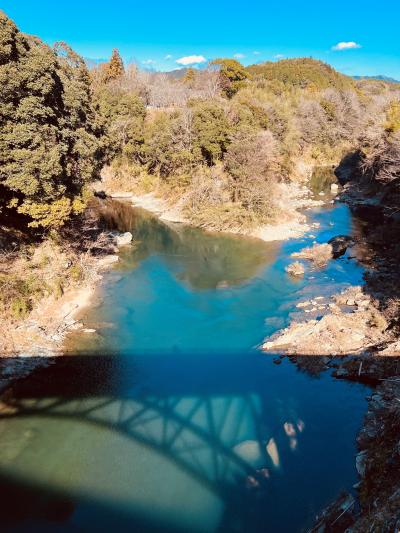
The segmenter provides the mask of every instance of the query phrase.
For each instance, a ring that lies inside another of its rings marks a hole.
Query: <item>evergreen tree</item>
[[[99,140],[102,130],[92,106],[90,80],[84,61],[65,44],[59,42],[54,51],[38,39],[21,33],[10,19],[0,10],[0,212],[26,215],[30,226],[55,227],[61,225],[72,214],[81,210],[84,205],[84,189],[86,183],[97,176],[102,163],[103,151]]]
[[[190,87],[193,87],[194,85],[196,74],[194,68],[190,67],[186,70],[184,77],[183,75],[182,81]]]
[[[105,77],[106,77],[105,81],[107,82],[115,80],[123,76],[125,72],[123,62],[118,50],[119,49],[113,49],[112,54],[110,61],[107,65],[105,73]]]

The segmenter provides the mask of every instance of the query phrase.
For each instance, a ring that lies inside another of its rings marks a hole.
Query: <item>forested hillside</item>
[[[358,147],[373,143],[384,135],[400,95],[400,86],[377,81],[356,81],[339,73],[324,63],[306,58],[255,65],[246,69],[235,60],[221,59],[213,61],[206,70],[188,69],[182,79],[175,79],[161,73],[144,72],[131,65],[119,77],[104,83],[103,66],[92,72],[95,94],[107,120],[109,133],[116,149],[107,184],[117,189],[138,192],[156,191],[161,196],[179,200],[180,207],[188,219],[201,226],[215,229],[248,228],[284,217],[281,207],[285,189],[282,184],[305,179],[315,165],[335,165],[348,152]]]
[[[64,43],[59,43],[52,49],[36,38],[22,34],[4,13],[0,15],[1,122],[0,127],[1,159],[0,163],[1,205],[3,218],[34,227],[55,228],[83,210],[89,194],[89,183],[98,178],[105,162],[112,162],[108,173],[116,187],[139,192],[154,191],[173,199],[179,197],[181,208],[188,219],[201,226],[219,229],[256,226],[284,215],[279,208],[282,192],[279,184],[304,178],[305,171],[315,165],[337,163],[346,152],[380,137],[396,113],[400,92],[398,85],[366,80],[356,81],[337,72],[328,65],[308,58],[281,61],[244,67],[234,59],[216,59],[204,70],[186,69],[184,77],[176,79],[163,73],[140,71],[133,65],[124,66],[117,49],[109,62],[88,71],[84,61]]]

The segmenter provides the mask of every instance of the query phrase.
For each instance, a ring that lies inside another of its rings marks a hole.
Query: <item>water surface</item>
[[[349,490],[357,480],[354,464],[355,440],[365,408],[366,387],[335,380],[327,374],[307,374],[285,359],[278,365],[257,349],[264,337],[285,326],[296,313],[296,303],[315,295],[333,293],[341,286],[362,281],[362,269],[346,256],[321,271],[308,271],[304,279],[296,282],[284,272],[290,253],[314,242],[353,231],[348,208],[338,205],[309,213],[320,226],[305,238],[281,244],[225,235],[215,235],[179,225],[166,225],[141,210],[130,210],[114,218],[119,228],[133,232],[136,245],[123,251],[119,266],[105,277],[101,303],[84,317],[86,325],[97,328],[97,335],[70,339],[72,353],[91,352],[85,356],[69,355],[19,385],[9,402],[14,408],[0,420],[2,447],[0,462],[3,491],[22,503],[25,510],[16,521],[11,504],[7,526],[14,531],[70,531],[279,532],[296,532],[308,527],[316,513],[343,489]]]

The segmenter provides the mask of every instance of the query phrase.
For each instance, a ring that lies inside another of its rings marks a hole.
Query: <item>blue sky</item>
[[[80,0],[0,0],[0,6],[16,23],[21,30],[38,36],[51,45],[56,40],[65,40],[81,55],[91,58],[107,58],[114,47],[118,47],[125,61],[135,60],[143,67],[164,70],[171,70],[192,61],[200,66],[201,61],[218,57],[236,57],[245,64],[285,57],[310,56],[326,61],[342,72],[351,75],[361,74],[366,75],[384,74],[400,79],[400,40],[399,36],[400,0],[363,1],[341,0],[303,0],[259,1],[236,3],[223,0],[179,1]],[[344,42],[336,51],[332,48]]]

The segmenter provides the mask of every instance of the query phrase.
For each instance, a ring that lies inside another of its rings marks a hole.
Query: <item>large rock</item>
[[[330,239],[328,242],[332,249],[332,255],[335,260],[343,255],[344,255],[348,247],[352,246],[354,244],[354,240],[349,236],[344,235],[340,235]]]
[[[289,327],[279,332],[262,345],[263,351],[275,353],[288,353],[300,355],[346,355],[362,353],[369,347],[383,342],[388,339],[385,333],[387,324],[382,314],[372,306],[365,308],[358,308],[352,312],[342,312],[338,304],[337,310],[325,315],[320,319],[303,322],[292,322]],[[346,302],[349,296],[357,287],[351,292],[349,290],[337,296],[339,302]]]
[[[305,259],[312,262],[316,267],[320,268],[326,266],[330,259],[332,259],[332,245],[325,243],[323,244],[315,244],[311,247],[304,248],[298,252],[292,253],[291,256],[296,258]]]
[[[125,233],[117,235],[115,238],[115,242],[118,247],[120,247],[128,245],[132,242],[133,237],[131,233],[129,232],[125,232]]]

